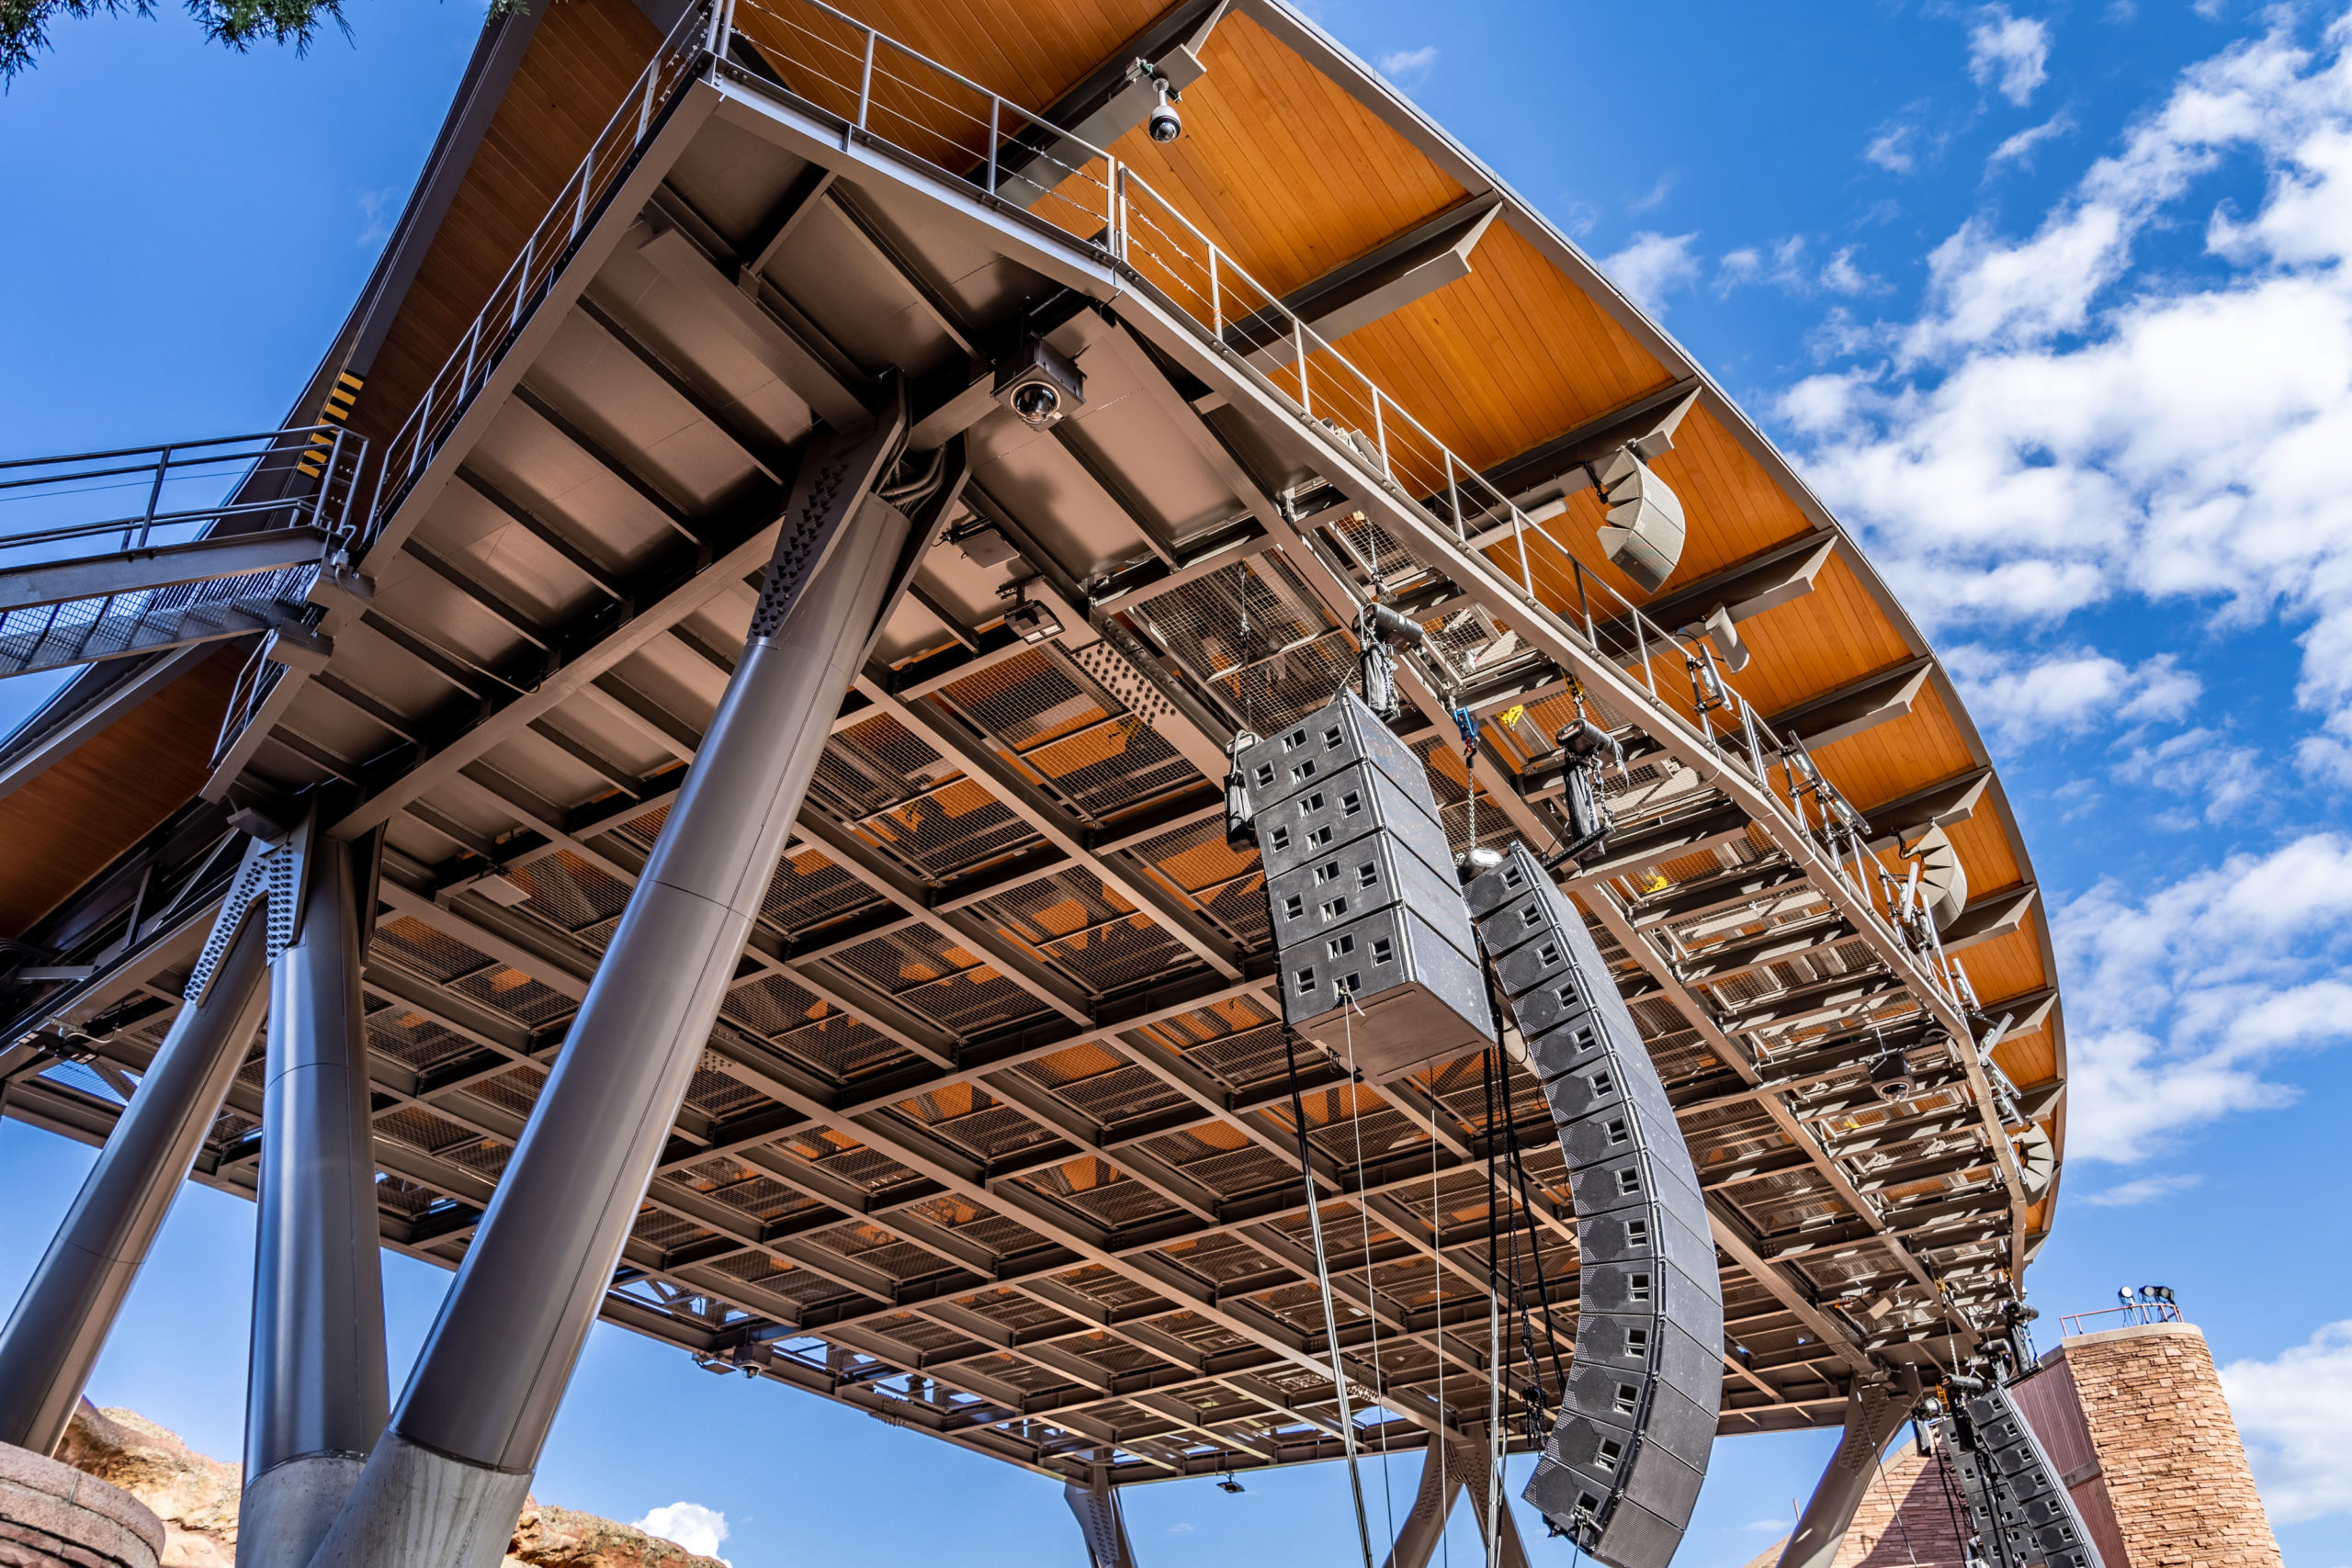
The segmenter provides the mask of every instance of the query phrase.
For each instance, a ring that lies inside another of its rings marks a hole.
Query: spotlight
[[[1052,426],[1084,400],[1084,377],[1070,358],[1040,338],[1025,336],[1017,349],[999,363],[994,395],[1025,423],[1035,430]]]
[[[1701,630],[1712,644],[1725,668],[1735,674],[1744,671],[1752,657],[1736,629],[1728,606],[1718,605],[1707,617]]]
[[[1032,600],[1023,600],[1011,606],[1005,613],[1004,625],[1025,643],[1035,644],[1060,635],[1064,629],[1058,618],[1044,604]]]
[[[1246,1490],[1242,1483],[1228,1473],[1220,1477],[1216,1483],[1218,1489],[1231,1495],[1241,1495]]]

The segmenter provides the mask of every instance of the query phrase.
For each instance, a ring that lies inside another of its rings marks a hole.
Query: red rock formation
[[[158,1568],[233,1568],[242,1468],[196,1452],[166,1429],[126,1409],[97,1410],[84,1402],[59,1451],[57,1458],[128,1493],[162,1519],[166,1536]],[[720,1560],[694,1555],[679,1545],[626,1524],[529,1500],[518,1521],[504,1568],[726,1568]]]

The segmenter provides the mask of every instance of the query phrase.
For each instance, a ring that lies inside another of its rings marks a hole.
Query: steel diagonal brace
[[[1147,296],[1126,293],[1122,318],[1170,350],[1181,345],[1216,391],[1292,434],[1366,513],[1396,536],[1411,542],[1417,558],[1450,578],[1470,597],[1508,620],[1527,642],[1580,679],[1593,696],[1616,711],[1640,715],[1642,727],[1666,752],[1744,808],[1822,890],[1826,897],[1957,1039],[1974,1038],[1962,1014],[1902,942],[1805,832],[1793,824],[1762,782],[1751,780],[1715,752],[1695,728],[1614,663],[1588,647],[1550,609],[1532,603],[1488,561],[1444,532],[1363,468],[1364,458],[1299,419],[1294,409],[1260,377],[1212,344],[1203,354],[1203,328],[1170,315]],[[2000,1127],[1999,1111],[1984,1068],[1963,1051],[1971,1088],[2012,1195],[2012,1261],[2021,1267],[2025,1228],[2020,1171]]]

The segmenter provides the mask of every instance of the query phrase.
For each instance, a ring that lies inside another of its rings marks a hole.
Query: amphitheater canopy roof
[[[1834,1424],[1853,1375],[1968,1347],[2048,1230],[2056,1185],[2027,1168],[2063,1140],[2064,1040],[2046,925],[2007,799],[1947,672],[1855,544],[1744,414],[1562,235],[1376,75],[1276,0],[736,0],[722,13],[571,0],[488,29],[384,261],[290,413],[307,422],[350,374],[375,520],[330,649],[303,666],[256,660],[249,644],[96,666],[0,752],[1,927],[25,945],[6,978],[8,1114],[99,1139],[162,1037],[229,870],[230,814],[324,789],[342,836],[382,844],[367,979],[385,1244],[448,1265],[462,1256],[733,667],[800,439],[897,371],[924,444],[962,436],[973,479],[847,703],[605,1303],[610,1321],[1009,1461],[1073,1477],[1107,1449],[1122,1480],[1327,1457],[1339,1446],[1256,857],[1227,848],[1219,792],[1224,742],[1320,706],[1352,665],[1354,609],[1374,588],[1427,625],[1403,730],[1427,762],[1454,844],[1561,838],[1559,729],[1578,703],[1629,743],[1610,848],[1573,879],[1679,1109],[1714,1221],[1727,1307],[1724,1432]],[[1577,1263],[1562,1165],[1534,1083],[1514,1069],[1491,1111],[1475,1055],[1374,1085],[1321,1058],[1301,1064],[1304,1111],[1351,1375],[1379,1398],[1368,1441],[1417,1447],[1446,1407],[1484,1408],[1489,1206],[1532,1283],[1513,1336],[1570,1337]],[[1657,469],[1687,507],[1689,539],[1665,589],[1646,595],[1603,557],[1585,463],[1679,414]],[[1931,829],[1947,835],[1968,890],[1932,960],[1889,926],[1879,875]],[[991,370],[1028,333],[1079,367],[1084,400],[1045,431],[998,406]],[[259,1150],[257,1058],[208,1142],[201,1179],[250,1192]],[[1753,659],[1716,694],[1675,634],[1721,611]],[[1150,141],[1138,58],[1182,87],[1182,137]],[[1882,1100],[1865,1071],[1889,1043],[1912,1054],[1913,1093]],[[1488,1156],[1517,1134],[1532,1189],[1490,1198]],[[1869,823],[1853,845],[1819,831],[1832,793]],[[1794,735],[1826,784],[1809,791],[1777,749]],[[42,739],[118,708],[58,761]],[[2003,1127],[2004,1080],[2036,1132]],[[1469,766],[1451,708],[1480,718]]]

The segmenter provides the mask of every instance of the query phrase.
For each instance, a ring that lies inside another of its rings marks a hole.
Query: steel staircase
[[[196,442],[0,463],[0,678],[274,630],[299,636],[318,619],[312,590],[356,548],[360,513],[354,502],[365,455],[365,441],[335,423]],[[135,514],[123,506],[134,495],[143,504]]]

